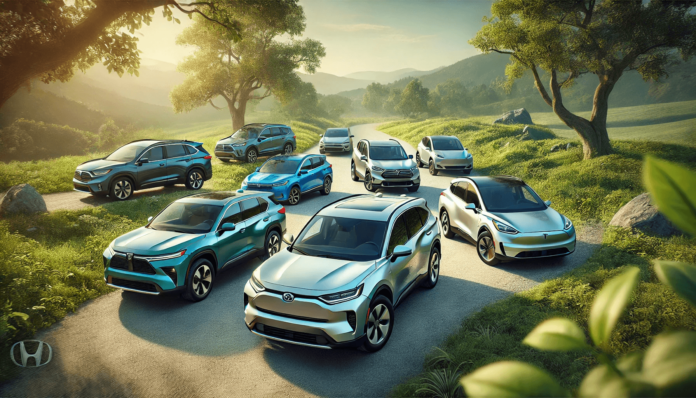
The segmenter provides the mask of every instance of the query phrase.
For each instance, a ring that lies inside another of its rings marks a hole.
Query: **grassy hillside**
[[[547,370],[569,388],[577,388],[582,377],[595,363],[593,357],[581,352],[560,353],[540,351],[521,345],[522,340],[540,321],[555,316],[566,316],[586,328],[591,301],[606,280],[620,273],[626,265],[635,265],[642,269],[642,281],[638,288],[636,298],[617,328],[617,332],[610,344],[612,354],[623,354],[645,347],[656,333],[671,328],[696,330],[696,312],[656,279],[650,261],[655,258],[696,262],[696,239],[683,237],[662,238],[610,228],[605,232],[603,245],[586,264],[565,276],[544,282],[533,289],[488,306],[463,321],[462,326],[440,345],[441,351],[434,351],[425,361],[422,374],[396,387],[391,394],[397,397],[432,396],[419,389],[433,382],[443,369],[457,370],[466,374],[486,364],[506,359],[526,361]],[[467,119],[438,119],[414,122],[394,122],[379,127],[383,132],[405,140],[415,146],[423,136],[441,134],[456,135],[473,153],[475,170],[484,175],[506,174],[521,177],[538,192],[543,199],[553,201],[553,207],[566,215],[581,228],[589,221],[598,221],[606,224],[620,207],[645,190],[641,179],[642,157],[649,153],[696,169],[696,152],[693,147],[656,142],[636,141],[614,141],[615,154],[583,162],[580,147],[550,153],[549,148],[556,144],[564,144],[569,141],[562,137],[536,141],[517,141],[522,126],[491,125],[489,117]]]

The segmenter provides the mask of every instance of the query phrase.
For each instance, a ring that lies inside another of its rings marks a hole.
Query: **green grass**
[[[611,140],[647,140],[678,143],[692,145],[696,140],[696,101],[677,102],[617,108],[610,108],[608,115],[608,132]],[[539,113],[531,113],[532,119],[536,124],[544,125],[550,128],[559,136],[570,139],[578,139],[577,133],[563,124],[559,118],[552,112],[541,112]],[[581,112],[577,115],[587,118],[591,117],[591,112]]]
[[[613,354],[618,355],[646,347],[652,336],[665,329],[696,329],[696,312],[657,280],[652,270],[651,259],[663,259],[696,262],[696,240],[683,237],[662,238],[632,233],[622,229],[607,228],[601,248],[585,264],[562,277],[547,281],[532,289],[488,306],[463,321],[462,326],[425,360],[423,373],[395,387],[391,395],[398,397],[429,396],[422,388],[426,377],[443,368],[452,369],[460,365],[459,371],[466,374],[488,363],[509,359],[525,361],[545,369],[558,378],[565,387],[576,389],[587,371],[596,364],[593,356],[582,352],[566,353],[544,352],[521,345],[521,341],[539,322],[554,316],[564,316],[574,320],[586,328],[591,301],[605,281],[621,272],[623,267],[633,265],[640,267],[642,278],[635,300],[619,325],[610,346]],[[615,154],[582,162],[581,147],[550,153],[551,146],[570,142],[563,137],[536,141],[517,141],[522,126],[491,125],[489,118],[437,119],[411,122],[403,121],[379,126],[383,132],[405,140],[415,146],[424,135],[457,135],[474,154],[475,170],[484,175],[506,174],[521,177],[545,199],[551,199],[554,207],[581,226],[588,221],[599,221],[606,224],[620,207],[645,190],[641,179],[642,157],[648,153],[683,164],[691,168],[696,167],[696,152],[693,148],[680,145],[641,141],[613,141]]]

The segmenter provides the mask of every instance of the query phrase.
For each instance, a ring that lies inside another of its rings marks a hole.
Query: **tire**
[[[351,162],[351,179],[354,181],[359,181],[359,179],[356,172],[355,167],[355,166],[354,162]]]
[[[257,149],[252,147],[248,149],[245,155],[245,159],[247,163],[254,163],[256,162],[258,158],[258,154]]]
[[[134,191],[133,183],[131,179],[127,177],[118,177],[112,184],[110,191],[110,195],[111,197],[121,201],[129,199],[132,195]]]
[[[483,231],[479,236],[477,240],[476,248],[480,259],[486,264],[490,266],[497,265],[500,261],[495,256],[495,245],[492,236],[489,231]]]
[[[420,186],[420,184],[414,184],[414,185],[407,188],[409,192],[417,192]]]
[[[190,301],[195,302],[201,301],[208,297],[208,296],[212,290],[215,275],[214,266],[209,260],[203,258],[198,260],[191,266],[187,280],[186,292],[184,294],[184,298]]]
[[[288,197],[288,203],[291,205],[296,205],[299,203],[301,196],[301,192],[299,186],[295,186],[290,189],[290,191]]]
[[[203,186],[204,180],[203,172],[199,169],[196,168],[189,171],[187,175],[185,184],[187,189],[196,190],[200,189]]]
[[[429,165],[429,173],[434,176],[436,176],[438,175],[438,171],[435,167],[434,161],[430,160]]]
[[[284,155],[288,155],[292,153],[293,151],[293,145],[290,143],[286,143],[283,149],[283,153]]]
[[[319,153],[321,154],[325,154],[326,153],[325,150],[321,150],[320,148]]]
[[[437,247],[433,247],[430,254],[428,266],[428,275],[423,281],[423,288],[431,289],[435,287],[439,279],[440,268],[441,260],[440,252]]]
[[[452,239],[455,235],[451,228],[450,219],[449,215],[446,209],[443,209],[440,216],[440,220],[443,232],[445,237],[449,239]]]
[[[376,189],[373,184],[372,181],[371,176],[369,172],[366,172],[364,182],[364,186],[366,190],[370,192],[374,192]]]
[[[325,177],[323,186],[319,193],[322,195],[329,195],[331,191],[331,188],[332,182],[331,178],[327,176],[328,177]]]
[[[416,160],[417,166],[418,168],[422,168],[424,165],[421,160],[419,152],[417,150],[416,155]]]
[[[282,240],[280,235],[277,231],[273,230],[268,233],[266,237],[263,254],[259,258],[263,260],[268,259],[280,251],[282,243]]]
[[[364,345],[364,349],[369,352],[374,352],[378,351],[384,347],[388,341],[392,332],[394,323],[394,310],[391,301],[386,297],[381,295],[374,298],[370,305],[368,319],[366,327],[366,333]],[[381,327],[376,327],[375,323],[379,323]]]
[[[231,161],[228,159],[219,159],[224,163],[228,163]]]

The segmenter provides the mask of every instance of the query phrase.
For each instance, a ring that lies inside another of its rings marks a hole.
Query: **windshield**
[[[273,158],[266,161],[262,166],[258,172],[264,173],[275,174],[293,174],[297,171],[299,164],[299,160],[291,159],[277,158]]]
[[[218,216],[222,209],[222,206],[211,205],[196,203],[192,203],[174,202],[164,210],[150,223],[149,228],[157,230],[170,231],[183,233],[200,234],[210,232]]]
[[[487,211],[496,213],[535,211],[545,210],[546,206],[540,198],[526,185],[510,184],[499,184],[501,185],[483,186],[479,186],[480,193],[487,210]]]
[[[370,159],[377,160],[403,160],[407,159],[406,153],[401,146],[370,146]]]
[[[433,150],[463,150],[463,147],[461,143],[458,139],[451,137],[433,137],[431,138],[433,145]]]
[[[349,133],[347,129],[327,129],[325,135],[325,137],[332,138],[340,137],[344,137],[344,138],[349,136]]]
[[[129,162],[134,160],[142,151],[144,149],[151,145],[154,142],[151,141],[147,142],[141,142],[131,143],[124,146],[118,149],[105,158],[105,160],[123,162]]]
[[[342,259],[353,261],[368,261],[378,259],[381,255],[387,223],[379,221],[323,216],[315,216],[304,229],[292,247],[297,248],[299,252],[312,256]]]
[[[261,129],[262,128],[252,127],[243,127],[233,134],[231,138],[240,140],[257,139]]]

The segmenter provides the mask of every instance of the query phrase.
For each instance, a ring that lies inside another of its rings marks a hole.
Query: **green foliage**
[[[691,267],[684,263],[669,261],[658,261],[655,262],[655,272],[660,281],[672,287],[676,292],[680,296],[696,308],[696,267]]]
[[[348,98],[338,95],[329,95],[325,96],[321,96],[319,100],[319,107],[326,113],[329,118],[335,119],[339,119],[342,115],[351,111],[352,107],[352,101]]]
[[[546,397],[561,397],[570,395],[548,373],[534,366],[520,362],[508,361],[504,362],[498,362],[481,368],[462,378],[461,382],[464,387],[467,396],[484,397],[527,397],[531,396]]]
[[[376,82],[367,86],[365,94],[363,96],[362,102],[362,106],[368,110],[377,113],[383,113],[383,106],[384,102],[389,95],[389,91],[388,87],[382,84]]]
[[[293,91],[292,94],[287,96],[285,103],[281,105],[281,111],[289,117],[294,118],[305,118],[320,115],[323,113],[319,106],[319,97],[313,84],[308,82],[299,82]]]
[[[629,302],[632,293],[637,285],[640,270],[637,268],[629,268],[625,272],[609,281],[602,289],[596,297],[590,313],[589,320],[590,333],[593,341],[599,347],[606,346],[619,319]]]
[[[472,102],[467,89],[458,79],[451,79],[437,85],[435,89],[431,93],[428,106],[432,114],[439,114],[445,116],[452,116],[465,115]]]
[[[61,126],[22,119],[18,119],[12,125],[0,130],[0,145],[3,149],[0,153],[0,161],[20,160],[24,161],[31,160],[51,158],[68,155],[80,155],[95,149],[98,140],[96,135],[66,126]]]
[[[406,117],[411,117],[428,112],[429,90],[423,86],[419,79],[415,79],[408,84],[401,94],[401,101],[396,105],[395,110],[402,115]]]
[[[563,318],[552,318],[541,323],[533,330],[527,336],[522,343],[541,350],[556,351],[566,351],[584,349],[588,348],[583,331],[576,323],[571,320]]]
[[[696,236],[696,189],[696,174],[681,166],[663,160],[647,157],[644,172],[645,184],[661,212],[680,229]]]

